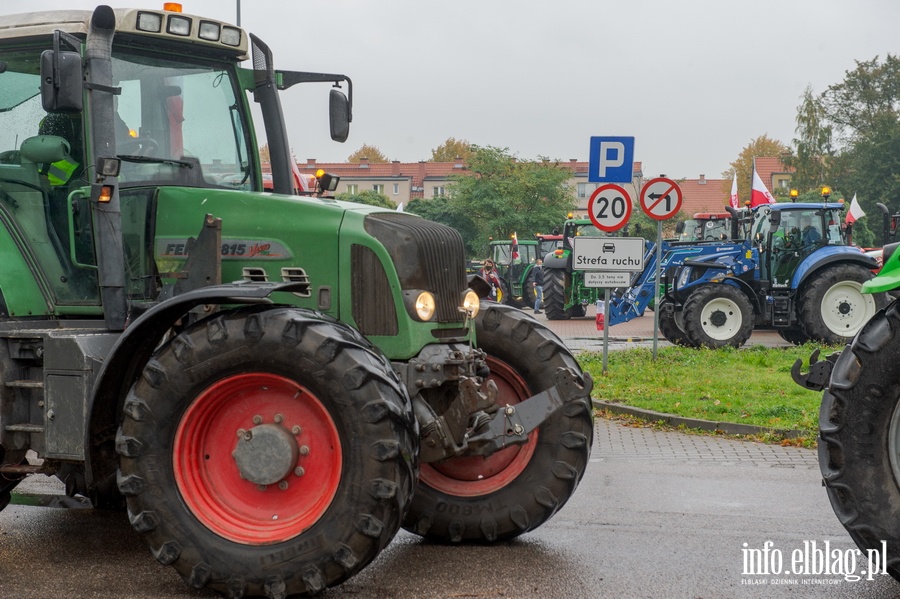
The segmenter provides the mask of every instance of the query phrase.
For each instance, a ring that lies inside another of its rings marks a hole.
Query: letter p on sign
[[[632,179],[634,148],[634,137],[590,137],[590,150],[588,178],[589,182],[604,183],[630,183]]]

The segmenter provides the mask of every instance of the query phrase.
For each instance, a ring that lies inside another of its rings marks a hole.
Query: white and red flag
[[[735,170],[731,191],[730,198],[730,203],[731,207],[735,208],[739,208],[738,187],[737,178],[737,174]]]
[[[753,173],[751,197],[751,208],[752,208],[769,203],[776,203],[775,199],[770,193],[754,168]]]
[[[865,216],[865,213],[861,207],[857,199],[857,198],[855,193],[851,202],[848,213],[845,219],[845,223],[848,225]]]

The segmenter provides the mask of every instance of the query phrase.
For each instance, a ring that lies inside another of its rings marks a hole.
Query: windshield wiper
[[[147,156],[131,155],[122,155],[120,154],[116,156],[123,161],[137,163],[146,163],[165,164],[190,168],[194,166],[191,162],[174,159],[167,159]]]

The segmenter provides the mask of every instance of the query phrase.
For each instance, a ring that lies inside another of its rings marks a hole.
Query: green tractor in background
[[[577,236],[600,237],[610,237],[611,235],[597,229],[589,219],[568,219],[564,224],[562,236],[555,249],[544,256],[544,310],[548,320],[565,320],[575,317],[585,317],[587,306],[603,298],[603,289],[585,286],[585,271],[576,269],[572,266],[572,255],[574,240]]]
[[[536,240],[521,240],[516,243],[511,240],[491,241],[491,254],[501,285],[499,302],[519,308],[535,306],[535,295],[532,271],[535,265],[535,261],[540,255],[540,243]]]
[[[232,597],[310,595],[345,581],[370,563],[401,528],[441,543],[506,541],[542,525],[566,503],[584,474],[592,446],[591,381],[556,335],[522,311],[482,300],[490,290],[481,278],[466,278],[463,241],[456,230],[407,214],[327,198],[337,181],[322,175],[312,195],[297,195],[280,93],[299,83],[330,82],[331,136],[338,142],[348,138],[352,101],[352,83],[342,75],[275,70],[268,46],[236,26],[175,11],[99,8],[92,11],[64,11],[6,16],[0,22],[0,407],[0,510],[17,500],[16,486],[26,477],[43,473],[61,479],[68,497],[82,496],[98,507],[122,509],[160,563],[174,567],[193,589],[209,588]],[[258,105],[271,155],[272,193],[267,193],[251,106]]]

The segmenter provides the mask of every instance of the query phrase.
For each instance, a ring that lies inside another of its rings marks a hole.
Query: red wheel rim
[[[267,373],[249,373],[226,377],[201,392],[184,413],[175,434],[173,449],[173,465],[176,484],[183,500],[195,517],[213,532],[226,539],[251,545],[273,544],[293,538],[314,524],[328,508],[335,495],[341,478],[342,454],[338,431],[327,409],[314,394],[290,379]],[[296,451],[287,457],[291,465],[283,478],[276,484],[259,485],[243,478],[233,455],[241,439],[237,431],[253,431],[258,425],[266,425],[296,445]]]
[[[484,495],[502,489],[519,476],[529,463],[537,445],[539,429],[535,429],[528,435],[528,439],[523,445],[513,445],[486,457],[476,456],[452,458],[439,463],[423,464],[420,469],[420,480],[436,490],[458,497],[471,497]],[[489,356],[487,362],[491,372],[489,379],[494,381],[498,388],[498,402],[501,406],[514,405],[530,397],[531,393],[525,381],[514,369],[504,362]]]

